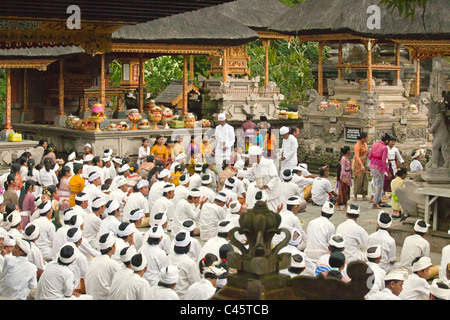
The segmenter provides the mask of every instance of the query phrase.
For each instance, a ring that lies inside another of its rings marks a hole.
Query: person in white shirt
[[[216,126],[214,136],[213,136],[217,143],[215,149],[214,148],[215,153],[215,157],[216,163],[222,164],[224,160],[229,160],[232,152],[235,141],[235,135],[234,128],[227,123],[226,115],[224,113],[220,113],[218,116],[219,125]],[[219,167],[219,172],[221,171]]]
[[[379,227],[377,231],[369,235],[368,246],[380,245],[382,253],[381,258],[379,265],[386,273],[399,268],[399,263],[397,262],[396,247],[396,242],[394,238],[389,234],[389,229],[392,224],[392,218],[390,214],[381,210],[378,215],[377,221],[378,227]]]
[[[224,220],[227,214],[226,205],[228,199],[225,193],[219,192],[215,197],[213,203],[205,203],[202,207],[199,219],[199,225],[200,239],[203,241],[207,241],[217,235],[217,228],[219,221]]]
[[[212,179],[211,175],[207,174],[206,174],[202,176],[202,183],[200,187],[198,187],[201,193],[207,197],[207,203],[213,203],[216,196],[216,192],[212,189]]]
[[[181,199],[186,199],[188,196],[190,192],[190,187],[189,189],[190,181],[190,176],[187,174],[183,174],[179,179],[179,185],[175,187],[174,197],[172,200],[174,204],[175,207]]]
[[[225,180],[224,186],[220,192],[225,193],[228,199],[230,199],[233,201],[237,201],[238,199],[236,187],[236,182],[238,179],[234,177],[230,177]]]
[[[411,156],[412,156],[412,160],[410,164],[410,171],[412,172],[423,171],[424,169],[420,161],[421,156],[422,154],[421,150],[416,150],[418,151],[414,151]]]
[[[202,246],[197,238],[194,237],[194,231],[198,228],[194,220],[188,219],[183,222],[182,226],[183,230],[184,230],[190,233],[191,241],[190,249],[188,253],[188,255],[192,260],[197,261],[199,255],[202,248]],[[171,247],[171,251],[169,252],[173,252],[173,251],[175,240],[172,240]]]
[[[172,200],[175,195],[175,188],[174,184],[166,183],[163,188],[163,196],[156,200],[151,209],[150,216],[150,225],[154,225],[154,216],[158,213],[166,213],[168,220],[168,230],[172,229],[173,218],[174,214],[175,206],[174,202]]]
[[[444,282],[439,280],[440,279],[435,279],[430,286],[430,296],[429,300],[442,300],[447,301],[445,300],[450,300],[450,286]]]
[[[182,225],[185,220],[191,219],[197,221],[200,215],[201,210],[207,199],[206,197],[201,197],[200,191],[195,188],[191,190],[187,199],[181,199],[176,206],[173,218],[172,229],[171,228],[172,235],[176,235],[182,229]],[[199,235],[199,227],[194,233],[195,235]]]
[[[327,201],[335,202],[338,196],[338,195],[334,190],[329,180],[327,179],[329,175],[329,166],[327,165],[319,168],[319,177],[314,179],[311,191],[311,195],[313,203],[317,205],[321,206]]]
[[[83,160],[83,170],[82,177],[86,179],[87,180],[90,173],[92,169],[92,162],[94,158],[95,157],[91,154],[86,154]]]
[[[291,182],[295,184],[300,188],[300,192],[302,193],[302,198],[309,201],[311,197],[311,190],[314,180],[314,178],[310,177],[308,178],[304,176],[303,176],[301,167],[297,166],[292,171],[292,178]]]
[[[51,185],[58,185],[58,179],[56,174],[51,165],[51,159],[45,157],[44,166],[39,172],[39,182],[42,187],[45,187]]]
[[[201,164],[197,164],[194,168],[195,172],[191,175],[190,180],[189,188],[191,189],[194,188],[199,188],[202,184],[202,179],[200,175],[202,171],[203,165]]]
[[[164,267],[171,265],[177,266],[179,269],[179,278],[174,290],[178,295],[182,301],[186,292],[190,285],[201,280],[200,275],[197,263],[190,258],[187,254],[190,249],[191,238],[189,232],[185,230],[181,230],[175,237],[174,251],[168,255],[164,263]]]
[[[149,195],[149,184],[148,180],[140,180],[136,185],[137,192],[133,192],[128,198],[126,205],[124,207],[123,214],[123,218],[122,218],[124,222],[129,222],[130,212],[135,209],[142,209],[144,212],[144,218],[142,223],[139,227],[149,227],[150,213],[151,208],[149,206],[149,202],[146,197]]]
[[[133,245],[127,246],[123,248],[120,252],[121,268],[117,271],[113,277],[110,288],[108,296],[108,300],[120,300],[119,297],[120,297],[122,284],[124,281],[128,281],[129,277],[134,272],[131,268],[131,259],[137,252],[135,247]]]
[[[221,256],[220,255],[220,249],[222,245],[229,243],[229,231],[235,226],[228,220],[223,220],[218,223],[217,230],[217,235],[211,238],[205,242],[197,258],[197,263],[209,253],[213,254],[217,257]]]
[[[99,247],[101,255],[91,260],[85,278],[86,293],[92,296],[94,300],[108,300],[109,292],[111,286],[112,280],[117,271],[121,268],[118,262],[110,258],[115,252],[116,248],[115,241],[115,237],[113,233],[106,233],[101,236],[99,240]]]
[[[80,215],[83,219],[86,217],[88,213],[90,213],[88,208],[89,206],[89,196],[85,193],[83,192],[79,192],[75,197],[75,206],[72,207],[76,214]]]
[[[99,229],[99,234],[102,235],[111,232],[116,235],[118,230],[118,226],[120,225],[120,221],[117,218],[121,215],[120,208],[120,203],[115,200],[111,200],[106,203],[107,217],[101,221],[101,223]]]
[[[199,281],[191,285],[186,292],[185,297],[184,295],[184,300],[207,300],[211,298],[216,292],[217,288],[217,278],[227,271],[223,268],[215,266],[208,266],[204,271],[204,277]]]
[[[326,273],[331,270],[329,263],[329,258],[331,254],[338,251],[343,252],[345,249],[345,241],[343,237],[339,234],[335,234],[330,239],[328,248],[329,252],[319,257],[319,259],[317,260],[314,272],[314,275],[317,276],[321,273]],[[342,270],[342,274],[347,278],[349,278],[346,273],[346,267]]]
[[[115,168],[112,163],[110,155],[102,158],[103,165],[102,169],[103,173],[103,177],[105,182],[110,179],[111,179],[111,181],[117,176]]]
[[[333,223],[330,222],[330,218],[334,215],[334,205],[330,202],[326,202],[322,207],[321,216],[310,221],[307,227],[306,232],[308,239],[306,246],[304,251],[315,264],[319,258],[319,257],[327,253],[330,239],[335,234],[336,228]]]
[[[145,272],[143,277],[149,282],[152,287],[158,284],[160,270],[163,268],[165,260],[167,256],[166,252],[159,246],[162,240],[164,235],[164,231],[161,225],[154,225],[148,230],[146,243],[143,244],[141,248],[138,252],[143,254],[147,261],[147,271]]]
[[[298,141],[294,136],[290,134],[290,131],[288,127],[281,127],[279,132],[282,138],[283,138],[282,143],[282,147],[279,151],[281,155],[281,168],[280,170],[282,174],[286,169],[292,170],[297,164],[297,157]]]
[[[159,280],[158,285],[154,287],[155,289],[154,293],[155,297],[159,300],[179,300],[179,296],[174,290],[175,287],[178,281],[179,276],[178,278],[179,268],[172,265],[168,265],[160,270],[159,275]]]
[[[44,259],[48,260],[52,260],[52,247],[56,231],[55,225],[50,221],[52,214],[52,210],[51,201],[47,201],[40,204],[37,209],[40,216],[35,221],[34,219],[34,224],[39,228],[40,232],[40,236],[35,242],[41,251]]]
[[[154,220],[154,226],[161,226],[164,232],[161,240],[158,246],[168,255],[172,250],[172,241],[168,233],[167,228],[168,223],[167,216],[165,213],[159,213],[155,215]],[[148,234],[149,231],[150,233],[150,228],[144,235],[144,243],[147,242]]]
[[[22,221],[21,216],[17,210],[15,210],[8,215],[6,219],[8,223],[10,228],[7,234],[17,239],[18,238],[22,238],[23,234],[23,225]]]
[[[84,219],[84,224],[83,235],[93,248],[97,249],[99,234],[100,226],[102,221],[101,217],[105,211],[106,207],[106,201],[102,198],[98,197],[93,200],[91,209],[93,213],[87,215]]]
[[[285,170],[281,172],[282,183],[281,186],[283,190],[282,194],[284,199],[288,199],[290,197],[296,196],[303,200],[304,200],[304,195],[303,188],[300,188],[296,183],[292,182],[292,177],[293,177],[291,169],[285,169]],[[303,211],[306,207],[305,208],[301,209]],[[306,206],[306,202],[305,201],[305,206]]]
[[[92,202],[93,199],[98,197],[103,198],[105,197],[104,193],[102,192],[100,188],[102,184],[100,172],[96,171],[92,171],[89,175],[88,178],[89,182],[82,191],[88,196],[88,205],[87,210],[91,210]]]
[[[429,300],[430,286],[427,280],[429,276],[429,270],[432,265],[430,258],[425,256],[415,258],[412,263],[411,272],[408,277],[405,281],[403,285],[403,289],[399,296],[403,300]]]
[[[120,264],[121,262],[120,256],[120,252],[123,248],[127,246],[134,245],[133,238],[134,240],[134,234],[136,230],[136,227],[132,224],[128,222],[122,222],[119,226],[115,241],[116,246],[116,250],[115,253],[110,258],[116,261]]]
[[[439,278],[443,281],[447,283],[450,283],[450,279],[447,274],[448,267],[448,266],[450,262],[450,244],[448,244],[448,245],[442,248],[441,255],[441,260],[439,270]]]
[[[144,232],[136,227],[141,225],[144,218],[144,211],[141,209],[135,209],[130,212],[130,224],[134,224],[135,230],[133,237],[133,241],[136,248],[136,250],[140,251],[139,250],[144,242]]]
[[[67,237],[67,242],[75,244],[75,258],[73,262],[69,267],[73,271],[74,275],[74,280],[76,288],[83,282],[84,282],[84,278],[88,267],[89,261],[85,255],[81,252],[79,248],[83,242],[83,232],[81,227],[73,226],[68,229],[66,233]]]
[[[39,228],[35,225],[33,223],[29,223],[25,228],[23,238],[30,242],[31,248],[31,252],[27,256],[28,260],[34,264],[37,268],[37,279],[39,279],[47,264],[43,257],[41,252],[39,248],[34,243],[39,236]]]
[[[130,174],[130,166],[127,164],[129,163],[126,163],[118,165],[117,172],[117,174],[113,179],[111,183],[111,191],[113,191],[117,189],[117,181],[120,179],[127,178]]]
[[[370,296],[368,300],[401,300],[398,295],[402,292],[404,281],[406,280],[408,273],[406,270],[392,270],[385,276],[384,281],[384,289]]]
[[[306,268],[306,266],[305,262],[303,258],[300,254],[293,254],[295,255],[291,255],[291,265],[289,268],[283,269],[280,270],[280,274],[285,274],[290,276],[291,278],[296,277],[301,275]]]
[[[404,240],[400,257],[400,267],[406,269],[410,271],[412,270],[412,261],[417,257],[425,256],[430,257],[430,245],[428,241],[423,237],[428,231],[429,225],[423,220],[419,219],[415,221],[414,230],[414,235],[407,236]]]
[[[64,211],[63,219],[64,223],[55,233],[54,239],[52,245],[52,260],[57,259],[61,248],[67,241],[67,232],[70,227],[75,225],[80,226],[83,222],[83,218],[75,212],[72,208],[69,208]]]
[[[104,199],[107,201],[114,199],[115,199],[120,202],[120,207],[122,213],[128,200],[128,198],[132,191],[132,188],[129,187],[127,179],[123,176],[118,176],[115,180],[115,188],[110,187],[112,188],[110,194]]]
[[[309,257],[303,252],[298,249],[302,241],[302,235],[299,229],[293,228],[289,228],[289,240],[288,244],[281,249],[278,254],[287,253],[291,253],[291,256],[298,254],[302,256],[302,257],[305,262],[305,269],[302,273],[302,275],[310,276],[314,276],[315,265]]]
[[[12,255],[5,257],[2,271],[0,277],[0,296],[6,299],[13,300],[26,300],[30,293],[30,291],[36,289],[37,285],[37,267],[27,259],[27,255],[31,252],[31,244],[26,240],[22,239],[14,240],[15,244],[12,251]]]
[[[157,178],[158,180],[154,183],[152,185],[150,191],[148,195],[148,204],[149,210],[151,210],[153,205],[156,201],[157,200],[163,196],[163,189],[165,185],[169,182],[171,175],[169,170],[167,169],[163,169],[157,174]]]
[[[137,164],[139,165],[150,155],[150,151],[151,149],[149,146],[149,139],[147,138],[143,138],[142,140],[142,144],[138,149],[138,153]]]
[[[382,269],[380,268],[379,264],[380,260],[381,262],[382,252],[380,244],[375,246],[372,246],[367,249],[367,257],[368,261],[366,263],[370,269],[369,273],[372,273],[372,275],[369,279],[369,286],[370,290],[365,296],[365,300],[369,300],[371,295],[381,291],[384,289],[384,279],[387,273]]]
[[[356,260],[360,260],[365,262],[367,259],[366,255],[366,251],[368,247],[368,240],[369,236],[366,230],[356,223],[358,218],[359,218],[360,210],[359,206],[353,203],[351,205],[350,203],[346,212],[347,220],[338,225],[336,229],[336,233],[342,235],[346,243],[344,252],[346,263],[347,265],[352,262]]]

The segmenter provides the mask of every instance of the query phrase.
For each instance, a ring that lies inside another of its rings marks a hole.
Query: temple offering
[[[133,124],[131,130],[137,130],[136,123],[140,121],[142,118],[142,117],[137,109],[131,109],[129,114],[128,116],[128,120],[130,120]]]
[[[143,119],[140,120],[138,124],[139,129],[150,129],[150,123],[148,119],[143,118]]]
[[[158,124],[159,120],[160,122],[162,118],[162,111],[160,107],[156,106],[154,106],[149,112],[149,120],[154,123],[154,125],[153,129],[157,130],[158,128],[157,124]]]
[[[279,113],[279,119],[288,119],[289,117],[288,112],[284,110],[281,110]]]
[[[356,113],[359,107],[359,106],[356,99],[350,99],[347,104],[347,105],[346,109],[347,113]]]
[[[129,129],[129,125],[124,121],[120,121],[122,122],[119,122],[118,127],[117,125],[118,130],[127,130]]]
[[[207,119],[203,119],[199,122],[201,122],[201,126],[204,127],[211,127],[211,124],[209,120]]]
[[[98,103],[92,107],[91,117],[101,118],[105,118],[104,106],[102,104]]]
[[[383,102],[380,102],[378,105],[378,109],[379,109],[381,114],[385,114],[386,110],[385,105]]]
[[[194,114],[192,113],[187,113],[184,120],[184,128],[195,128],[196,124],[196,118]]]
[[[322,101],[320,105],[318,106],[318,110],[322,111],[326,108],[328,108],[328,102],[326,101]]]

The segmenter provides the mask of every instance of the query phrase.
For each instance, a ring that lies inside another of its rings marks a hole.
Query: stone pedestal
[[[0,141],[8,141],[9,137],[9,136],[10,133],[14,133],[14,130],[5,130],[1,131],[0,137]]]
[[[54,124],[54,125],[60,127],[64,127],[66,126],[67,116],[65,115],[58,115],[55,117]]]

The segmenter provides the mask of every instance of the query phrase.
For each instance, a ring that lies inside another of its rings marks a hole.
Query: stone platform
[[[36,140],[24,140],[19,142],[0,141],[0,165],[5,166],[9,165],[13,159],[18,158],[23,152],[32,150],[39,142]]]

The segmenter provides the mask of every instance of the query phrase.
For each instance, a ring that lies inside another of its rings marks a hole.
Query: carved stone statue
[[[404,80],[403,84],[404,88],[404,95],[405,97],[409,97],[410,93],[410,92],[412,81],[411,79],[407,79],[409,80]]]
[[[359,110],[363,112],[376,111],[378,107],[379,94],[378,92],[374,92],[362,91],[361,94],[361,101]]]
[[[334,89],[336,82],[334,79],[327,79],[327,86],[328,92],[328,96],[333,96],[335,94]]]
[[[321,103],[325,98],[322,96],[320,96],[316,89],[311,89],[307,91],[308,97],[309,95],[309,100],[310,104],[308,106],[308,112],[313,111],[318,111],[318,108]]]
[[[433,134],[432,148],[432,152],[430,160],[427,164],[426,168],[436,169],[440,167],[446,169],[450,168],[450,140],[449,125],[446,121],[444,114],[445,110],[445,104],[432,99],[428,106],[429,132]]]
[[[428,110],[428,106],[430,103],[432,99],[432,97],[430,93],[428,92],[424,92],[420,93],[418,101],[418,108],[420,113],[424,112],[424,111]]]

